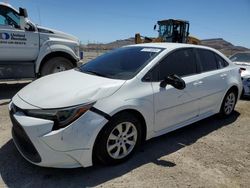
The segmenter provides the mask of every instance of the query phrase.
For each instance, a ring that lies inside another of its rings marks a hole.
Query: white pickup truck
[[[80,54],[79,49],[80,43],[77,38],[68,34],[58,31],[38,26],[31,22],[28,18],[26,9],[22,8],[18,11],[10,5],[5,3],[0,3],[0,80],[7,79],[15,79],[34,78],[69,69],[76,67],[77,63],[80,59]]]

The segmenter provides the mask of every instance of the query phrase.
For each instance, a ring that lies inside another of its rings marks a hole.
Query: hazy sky
[[[145,36],[157,36],[157,32],[152,29],[157,20],[172,18],[183,19],[190,21],[190,34],[201,39],[216,38],[222,38],[236,45],[241,45],[250,48],[250,0],[160,0],[98,0],[32,0],[2,0],[8,2],[17,8],[20,6],[28,9],[29,16],[33,22],[48,27],[60,30],[77,36],[83,43],[92,42],[110,42],[119,39],[123,39],[134,36],[138,32]]]

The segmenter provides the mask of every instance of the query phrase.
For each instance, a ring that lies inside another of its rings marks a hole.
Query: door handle
[[[222,74],[219,76],[223,79],[228,75],[225,73],[223,74]]]
[[[196,86],[203,84],[203,81],[196,81],[198,82],[194,82],[193,85]]]

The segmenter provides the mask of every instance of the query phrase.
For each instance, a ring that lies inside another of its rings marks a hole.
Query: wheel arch
[[[217,112],[220,112],[221,107],[224,99],[226,95],[230,90],[234,90],[236,92],[237,96],[237,101],[239,98],[239,91],[240,93],[239,89],[240,90],[237,85],[231,85],[225,92],[222,99],[217,108]]]
[[[140,112],[137,110],[130,108],[128,109],[124,109],[120,111],[117,112],[110,117],[110,119],[111,119],[116,116],[122,113],[129,113],[135,115],[140,121],[142,126],[142,130],[141,130],[142,132],[141,143],[145,142],[147,135],[147,128],[146,121],[144,117],[141,112]],[[96,137],[93,147],[92,157],[92,161],[95,161],[95,153],[97,140],[98,140],[100,135],[101,135],[108,123],[106,123],[101,129]]]
[[[113,115],[114,116],[124,112],[127,113],[131,114],[135,116],[140,120],[142,127],[141,126],[142,130],[142,140],[140,141],[144,142],[146,140],[147,132],[147,128],[146,121],[143,115],[138,110],[132,109],[124,109],[126,110],[122,110]]]
[[[234,85],[230,87],[227,92],[231,90],[235,91],[237,95],[237,99],[239,95],[239,88],[235,85]]]
[[[223,100],[224,99],[227,93],[232,90],[236,92],[237,96],[237,99],[239,99],[239,94],[240,90],[238,86],[236,85],[231,85],[226,91],[223,96]]]
[[[147,134],[147,130],[148,130],[146,121],[142,113],[139,111],[135,109],[131,108],[126,108],[128,109],[123,109],[115,113],[111,116],[111,119],[116,116],[122,113],[128,113],[133,115],[137,117],[140,121],[142,125],[142,141],[143,143],[146,139]],[[103,127],[102,128],[103,130],[106,125]],[[102,131],[101,129],[100,133]]]
[[[52,52],[48,54],[43,58],[41,62],[38,70],[38,74],[40,74],[42,68],[45,63],[50,59],[56,57],[63,57],[71,61],[74,66],[77,66],[77,60],[69,54],[65,52],[59,51],[55,51],[57,52]]]

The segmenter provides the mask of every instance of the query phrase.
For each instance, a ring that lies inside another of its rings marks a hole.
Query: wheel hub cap
[[[236,100],[235,95],[234,93],[230,93],[227,97],[225,103],[224,109],[226,114],[229,114],[233,111],[235,103]]]
[[[66,67],[62,65],[58,65],[60,66],[56,66],[53,71],[53,73],[61,72],[66,70]]]
[[[130,153],[131,153],[134,148],[136,144],[137,138],[137,130],[134,124],[130,122],[125,122],[118,124],[111,132],[108,138],[107,143],[107,149],[109,156],[115,159],[121,159],[125,157]]]

